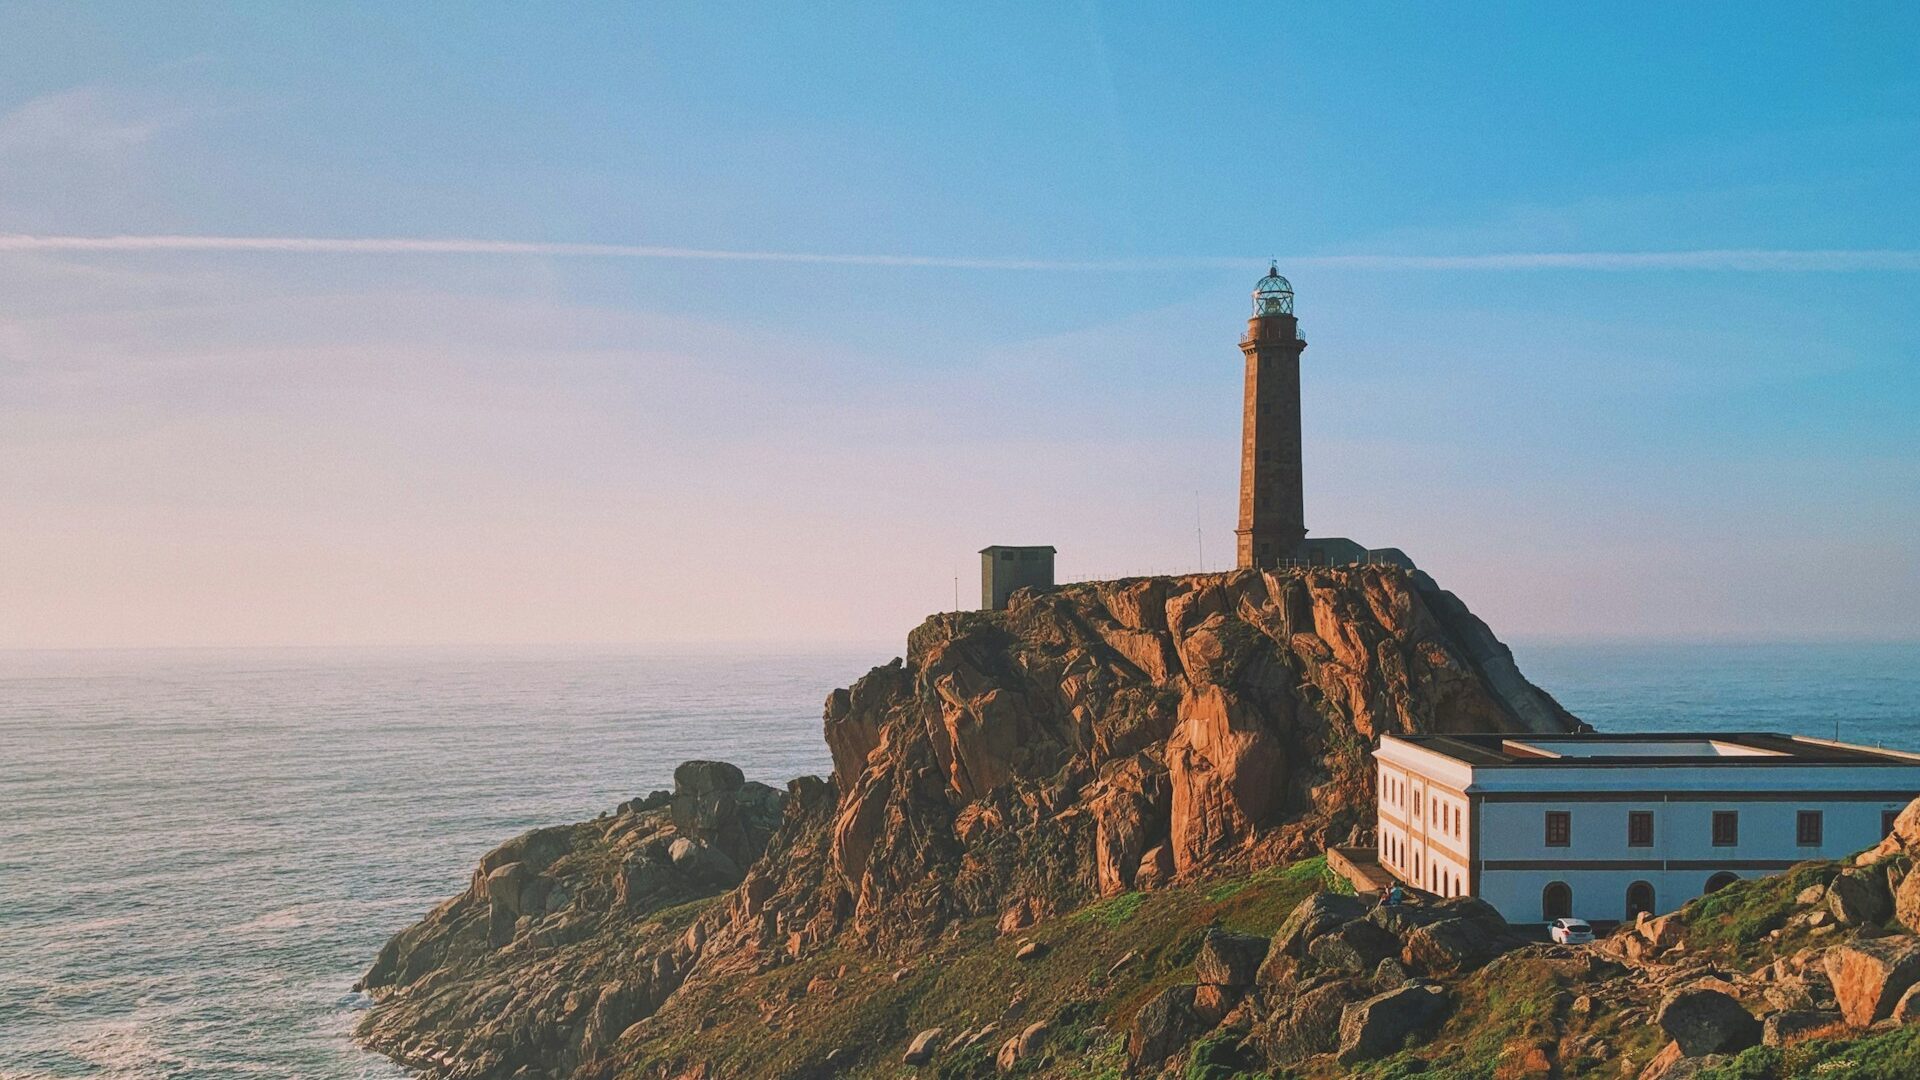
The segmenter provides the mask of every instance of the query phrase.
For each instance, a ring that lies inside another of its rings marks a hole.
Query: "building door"
[[[1722,871],[1709,878],[1705,886],[1705,892],[1711,894],[1739,880],[1738,876],[1732,872]]]
[[[1556,881],[1550,883],[1543,889],[1542,898],[1543,921],[1551,922],[1556,919],[1572,917],[1572,895],[1570,887],[1566,883]]]
[[[1626,894],[1626,918],[1631,921],[1643,912],[1650,915],[1656,912],[1654,887],[1647,881],[1636,881],[1628,886]]]

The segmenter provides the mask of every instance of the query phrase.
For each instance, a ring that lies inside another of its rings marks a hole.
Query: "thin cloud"
[[[364,255],[490,255],[681,260],[1030,271],[1135,271],[1243,268],[1257,258],[1200,256],[1098,260],[1076,260],[739,250],[620,244],[510,241],[467,238],[427,239],[392,237],[349,238],[162,235],[89,236],[0,234],[0,252],[237,252]],[[1394,271],[1525,271],[1529,270],[1815,272],[1920,271],[1920,250],[1828,250],[1706,249],[1644,252],[1528,252],[1458,255],[1345,254],[1289,257],[1279,260],[1290,267]]]

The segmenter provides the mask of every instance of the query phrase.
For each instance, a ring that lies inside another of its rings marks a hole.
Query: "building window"
[[[1627,842],[1629,847],[1653,847],[1654,816],[1652,811],[1630,811],[1628,817],[1628,831]]]
[[[1640,913],[1655,914],[1655,892],[1651,883],[1644,881],[1636,881],[1628,886],[1626,894],[1626,918],[1633,921]]]
[[[1718,847],[1731,847],[1738,845],[1738,811],[1715,811],[1712,815],[1712,845]]]
[[[1816,810],[1802,810],[1797,813],[1796,834],[1797,845],[1817,847],[1823,843],[1823,812]]]
[[[1881,816],[1882,838],[1892,835],[1900,810],[1883,810]]]
[[[1548,811],[1545,816],[1545,845],[1551,847],[1566,847],[1570,845],[1570,813],[1562,811]]]
[[[1543,921],[1550,922],[1556,919],[1572,917],[1572,895],[1570,886],[1563,882],[1556,881],[1549,883],[1542,891],[1542,913]]]
[[[1738,876],[1731,872],[1724,871],[1715,874],[1707,880],[1704,891],[1709,894],[1714,893],[1739,880]]]

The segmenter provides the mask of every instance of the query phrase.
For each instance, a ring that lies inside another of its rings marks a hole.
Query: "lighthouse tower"
[[[1275,264],[1255,286],[1252,313],[1240,345],[1245,358],[1243,435],[1239,525],[1237,535],[1238,564],[1242,569],[1271,567],[1300,556],[1305,535],[1302,467],[1300,357],[1306,345],[1294,314],[1294,292]]]

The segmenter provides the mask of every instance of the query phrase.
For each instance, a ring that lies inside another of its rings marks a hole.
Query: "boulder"
[[[1920,1021],[1920,981],[1903,992],[1890,1013],[1890,1018],[1896,1022],[1903,1025]]]
[[[691,838],[723,854],[738,867],[752,863],[763,848],[766,834],[778,822],[782,795],[763,784],[746,784],[739,769],[727,762],[689,761],[675,769],[675,788],[670,806],[671,820],[682,837]]]
[[[1040,920],[1043,906],[1035,898],[1027,897],[1009,906],[1002,913],[998,922],[998,931],[1002,934],[1012,934],[1030,928]]]
[[[526,912],[522,902],[522,892],[527,882],[534,876],[523,863],[514,862],[495,867],[484,879],[484,894],[493,908],[516,917]]]
[[[1777,1012],[1768,1016],[1763,1025],[1762,1041],[1765,1045],[1784,1048],[1809,1039],[1835,1037],[1846,1032],[1848,1027],[1842,1014],[1834,1010],[1797,1009]]]
[[[1407,983],[1412,977],[1404,965],[1396,958],[1390,956],[1381,960],[1371,974],[1377,989],[1391,989]]]
[[[1183,1048],[1193,1039],[1206,1031],[1194,1009],[1195,985],[1186,984],[1170,987],[1151,1000],[1136,1013],[1128,1037],[1129,1060],[1137,1067],[1155,1066]]]
[[[1306,955],[1306,948],[1313,939],[1367,914],[1367,905],[1356,897],[1324,891],[1309,896],[1299,902],[1286,918],[1272,940],[1268,955],[1269,962],[1278,957],[1300,958]]]
[[[1846,925],[1879,924],[1893,914],[1893,902],[1888,890],[1884,873],[1857,867],[1841,873],[1829,883],[1826,894],[1826,907],[1838,921]]]
[[[1502,923],[1496,927],[1476,919],[1453,918],[1411,929],[1406,936],[1401,958],[1408,967],[1438,975],[1451,975],[1479,967],[1519,943]]]
[[[1915,933],[1920,933],[1920,873],[1910,872],[1903,877],[1898,888],[1893,892],[1894,918],[1908,930]]]
[[[522,894],[526,884],[533,876],[524,863],[510,862],[493,868],[483,879],[482,892],[488,902],[488,943],[497,949],[513,940],[517,933],[519,920],[525,911],[522,901]]]
[[[668,857],[674,867],[684,873],[701,881],[724,886],[738,885],[745,876],[736,862],[721,850],[685,836],[674,838],[668,848]]]
[[[1209,1030],[1219,1025],[1226,1016],[1238,1002],[1242,993],[1240,989],[1215,984],[1201,983],[1194,992],[1193,1010],[1202,1027]]]
[[[1639,1072],[1637,1080],[1689,1080],[1704,1071],[1722,1064],[1727,1059],[1722,1055],[1709,1055],[1701,1057],[1687,1057],[1677,1042],[1670,1042]]]
[[[1256,1043],[1272,1060],[1291,1061],[1331,1052],[1337,1048],[1343,1010],[1349,1005],[1366,998],[1375,993],[1359,980],[1342,979],[1317,985],[1293,997],[1288,1008],[1277,1013],[1268,1026],[1256,1033]]]
[[[1003,1043],[996,1057],[996,1067],[1001,1073],[1012,1072],[1021,1061],[1034,1057],[1049,1032],[1048,1025],[1043,1022],[1036,1022]]]
[[[1814,996],[1812,984],[1805,979],[1796,976],[1786,978],[1765,987],[1761,994],[1767,1006],[1779,1011],[1801,1011],[1819,1009],[1822,1003]]]
[[[1167,844],[1161,844],[1151,848],[1142,854],[1135,878],[1135,886],[1143,891],[1158,888],[1172,881],[1175,872],[1172,850]]]
[[[674,772],[675,796],[705,795],[723,792],[734,793],[746,782],[742,771],[730,763],[714,761],[693,760],[682,763]]]
[[[1654,917],[1642,915],[1636,925],[1636,929],[1645,941],[1657,949],[1666,949],[1678,944],[1684,939],[1685,925],[1677,913]]]
[[[928,1064],[934,1056],[935,1043],[942,1033],[943,1028],[936,1027],[920,1031],[911,1041],[903,1057],[904,1064],[915,1066]]]
[[[1888,1016],[1906,990],[1920,980],[1920,944],[1909,938],[1883,937],[1837,945],[1827,951],[1824,958],[1825,969],[1840,1010],[1851,1025],[1863,1027]]]
[[[1269,947],[1269,940],[1263,937],[1229,932],[1216,928],[1208,928],[1194,963],[1196,980],[1201,983],[1232,988],[1242,988],[1252,985]]]
[[[1861,866],[1874,865],[1891,856],[1903,853],[1920,855],[1920,798],[1907,805],[1896,818],[1890,834],[1874,847],[1856,856],[1855,862]]]
[[[1344,1065],[1387,1055],[1400,1050],[1409,1036],[1431,1028],[1443,1018],[1449,1006],[1446,990],[1438,986],[1414,985],[1384,992],[1345,1007],[1341,1014],[1337,1059]]]
[[[1398,954],[1401,942],[1391,934],[1367,921],[1353,921],[1314,939],[1308,947],[1308,955],[1315,967],[1323,970],[1353,973],[1366,973],[1373,970],[1384,960]]]
[[[1654,1022],[1680,1046],[1685,1057],[1698,1057],[1709,1054],[1736,1052],[1759,1043],[1763,1026],[1734,998],[1718,990],[1695,986],[1669,993],[1661,1002],[1654,1016]]]

